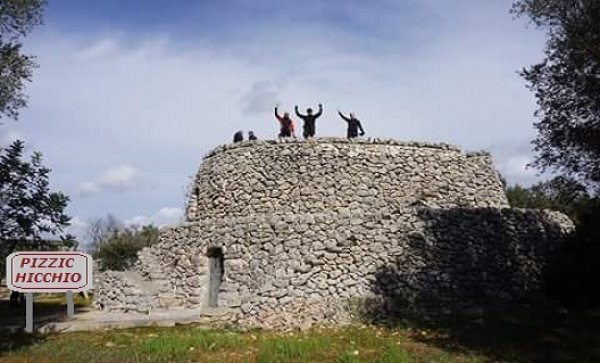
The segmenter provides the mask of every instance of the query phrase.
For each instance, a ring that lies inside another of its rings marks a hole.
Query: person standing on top
[[[363,130],[360,120],[356,119],[353,113],[349,113],[349,117],[345,117],[338,109],[338,113],[342,119],[348,123],[347,134],[348,139],[355,138],[359,135],[358,131],[360,130],[360,136],[364,136],[365,135],[364,128]]]
[[[243,141],[243,133],[242,131],[238,131],[234,134],[233,141],[235,143]]]
[[[307,108],[306,111],[307,114],[305,115],[300,114],[297,105],[295,107],[295,114],[303,120],[303,136],[306,140],[309,137],[314,137],[315,133],[315,125],[316,119],[322,115],[323,109],[322,104],[319,104],[319,110],[317,114],[313,114],[312,108]]]
[[[294,128],[294,124],[291,118],[290,117],[288,112],[284,112],[284,113],[283,117],[279,116],[278,110],[278,106],[276,106],[275,109],[275,116],[280,123],[281,127],[279,135],[278,134],[279,138],[288,137],[294,137],[295,139]]]

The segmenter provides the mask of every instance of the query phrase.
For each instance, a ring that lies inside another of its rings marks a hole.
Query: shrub
[[[158,229],[153,226],[149,225],[138,229],[128,228],[116,231],[106,238],[97,243],[93,252],[94,258],[98,260],[99,267],[101,271],[106,270],[122,271],[131,269],[137,260],[137,254],[142,248],[150,246],[157,242],[159,236]]]

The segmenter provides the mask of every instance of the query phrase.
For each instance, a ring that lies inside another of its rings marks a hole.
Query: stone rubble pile
[[[94,283],[95,292],[94,301],[94,305],[98,308],[110,311],[147,313],[151,310],[152,298],[149,291],[144,291],[141,285],[136,282],[136,278],[132,277],[132,273],[128,272],[107,271],[96,275]],[[119,309],[113,309],[115,305]]]

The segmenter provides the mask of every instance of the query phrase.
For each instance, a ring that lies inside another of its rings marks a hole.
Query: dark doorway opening
[[[209,285],[209,298],[208,303],[209,307],[218,307],[218,296],[221,284],[223,278],[224,272],[223,256],[222,249],[217,247],[218,248],[209,248],[207,255],[209,258],[209,272],[210,276]]]

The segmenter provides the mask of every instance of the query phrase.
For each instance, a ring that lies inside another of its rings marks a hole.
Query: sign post
[[[92,257],[86,253],[77,251],[69,252],[39,252],[29,251],[27,252],[15,252],[7,257],[6,266],[7,285],[10,290],[25,293],[26,297],[26,320],[25,329],[28,333],[33,331],[33,292],[45,292],[66,293],[67,307],[67,315],[72,318],[74,314],[73,292],[86,291],[92,287]]]
[[[29,292],[25,292],[26,300],[26,320],[25,331],[31,333],[33,330],[33,293]]]
[[[72,290],[68,290],[66,293],[67,309],[67,313],[68,317],[73,317],[74,315],[74,307],[73,294]]]

